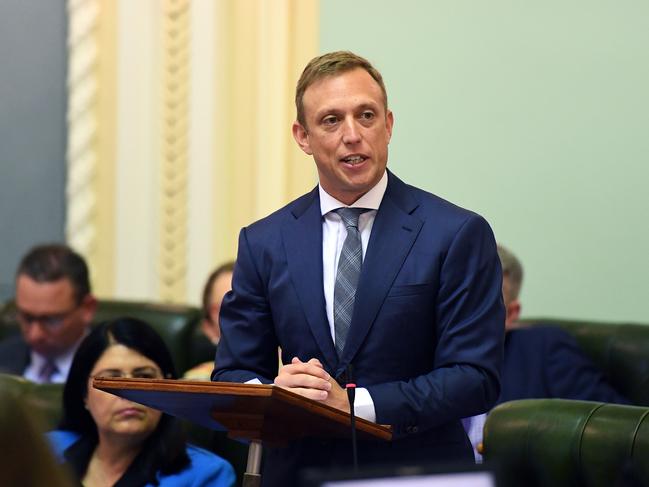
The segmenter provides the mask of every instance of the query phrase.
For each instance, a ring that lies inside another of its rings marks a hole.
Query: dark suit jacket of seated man
[[[509,249],[499,244],[497,248],[503,274],[502,290],[506,313],[505,361],[502,376],[502,390],[498,403],[521,399],[540,398],[554,398],[597,401],[626,404],[628,400],[614,389],[606,380],[601,371],[583,352],[574,338],[567,332],[557,327],[521,327],[518,323],[522,307],[519,296],[523,280],[523,267],[520,261]]]
[[[497,403],[523,399],[553,398],[598,401],[626,404],[628,400],[614,389],[606,380],[602,373],[583,352],[574,338],[567,332],[557,327],[537,327],[529,328],[521,327],[518,323],[522,307],[519,296],[523,280],[523,267],[520,261],[509,249],[499,244],[497,250],[503,275],[502,290],[506,313],[505,324],[506,331],[505,344],[505,357],[501,377],[501,393]],[[483,436],[483,429],[487,414],[481,414],[475,417],[467,418],[463,421],[474,447],[476,461],[482,462],[482,457],[479,451]]]
[[[315,157],[320,185],[271,215],[241,230],[231,292],[224,298],[220,318],[222,335],[212,380],[242,382],[257,379],[264,383],[274,383],[345,410],[343,402],[336,402],[345,392],[340,386],[349,365],[353,365],[353,378],[359,389],[369,392],[377,423],[393,426],[393,442],[360,442],[359,465],[471,462],[472,449],[459,418],[491,409],[500,392],[499,379],[503,351],[504,315],[501,293],[501,274],[492,230],[482,217],[405,183],[385,169],[393,114],[384,110],[376,74],[369,75],[367,65],[349,64],[314,81],[304,92],[305,121],[300,115],[300,102],[293,133],[302,150]],[[374,218],[357,288],[352,320],[341,356],[336,351],[327,307],[323,235],[327,215],[322,214],[322,197],[333,198],[342,206],[361,205],[364,196],[378,190],[381,203],[368,214]],[[306,438],[283,448],[264,448],[263,485],[294,485],[300,467],[332,468],[350,466],[352,457],[350,441]],[[313,60],[302,75],[301,82],[314,64],[366,61],[350,53],[332,53]],[[283,366],[277,376],[277,346],[281,349]],[[358,194],[347,197],[346,188],[359,188]],[[384,148],[372,144],[382,137]],[[333,156],[327,153],[334,139]]]
[[[555,398],[596,401],[623,404],[630,404],[629,400],[614,389],[594,363],[585,355],[574,338],[568,332],[556,327],[519,328],[508,330],[505,340],[505,363],[502,374],[502,393],[497,403],[513,400],[535,398]]]

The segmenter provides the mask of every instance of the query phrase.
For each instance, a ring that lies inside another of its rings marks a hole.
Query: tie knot
[[[358,221],[361,214],[370,210],[363,208],[352,208],[345,207],[334,210],[342,219],[346,227],[351,227],[358,228]]]
[[[58,367],[53,359],[48,359],[42,366],[39,372],[39,378],[40,382],[45,383],[50,383],[53,377],[58,371]]]

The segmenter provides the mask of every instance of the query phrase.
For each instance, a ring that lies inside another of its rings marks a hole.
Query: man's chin
[[[47,358],[54,358],[60,355],[60,351],[56,349],[53,349],[48,347],[30,346],[31,350],[39,355],[44,357]]]

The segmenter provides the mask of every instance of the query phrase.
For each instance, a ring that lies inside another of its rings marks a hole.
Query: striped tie
[[[47,361],[43,365],[40,370],[38,376],[39,378],[39,382],[44,384],[51,383],[53,375],[58,372],[58,368],[55,362],[51,359],[47,359]]]
[[[342,248],[338,263],[334,291],[334,317],[335,347],[339,357],[342,355],[352,318],[356,291],[361,269],[362,259],[362,248],[360,234],[358,228],[359,215],[369,210],[361,208],[340,208],[335,211],[341,218],[347,229],[347,235]]]

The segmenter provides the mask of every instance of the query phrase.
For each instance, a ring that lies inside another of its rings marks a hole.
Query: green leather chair
[[[34,417],[42,432],[55,428],[61,418],[62,408],[62,402],[63,384],[37,384],[15,375],[0,373],[0,390],[4,394],[9,394],[14,397],[24,405],[29,412],[29,415]]]
[[[194,330],[200,322],[201,316],[199,309],[191,306],[144,302],[116,300],[100,300],[95,318],[97,323],[122,316],[128,316],[140,319],[152,325],[163,339],[170,350],[174,360],[179,377],[194,364],[194,359],[190,356],[191,344]]]
[[[501,404],[491,412],[485,425],[483,451],[485,462],[498,466],[502,487],[516,486],[563,487],[599,487],[649,485],[649,408],[580,401],[554,399],[517,400]]]
[[[603,372],[611,384],[621,393],[637,405],[649,406],[649,325],[617,323],[605,323],[573,320],[545,319],[523,319],[522,324],[529,326],[537,326],[550,325],[562,328],[574,336],[582,349]]]
[[[0,340],[1,340],[15,333],[18,333],[19,331],[15,318],[15,310],[13,302],[8,302],[0,304]]]

